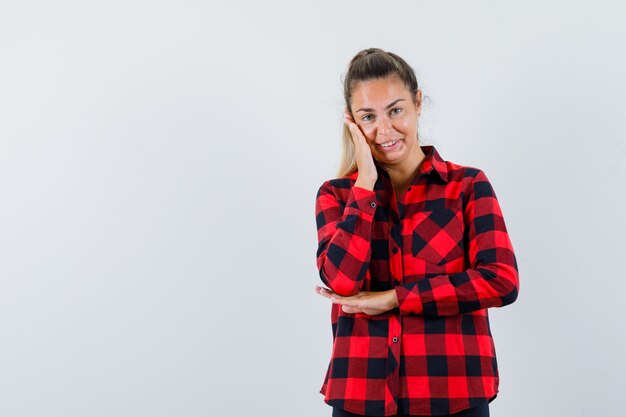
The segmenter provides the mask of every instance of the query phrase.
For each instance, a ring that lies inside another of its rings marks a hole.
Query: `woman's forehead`
[[[398,99],[410,97],[410,93],[401,80],[396,77],[387,77],[389,78],[367,80],[359,82],[355,87],[352,93],[352,104],[358,103],[385,106],[390,102]]]

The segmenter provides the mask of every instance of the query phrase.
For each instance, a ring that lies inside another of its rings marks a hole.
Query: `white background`
[[[427,100],[420,120],[421,136],[451,162],[483,168],[496,190],[520,266],[520,294],[515,304],[490,311],[501,376],[500,392],[490,409],[494,417],[613,416],[623,411],[625,254],[626,98],[623,10],[609,3],[543,2],[387,2],[383,1],[304,2],[72,1],[0,1],[0,417],[169,416],[331,416],[319,392],[331,351],[330,306],[312,290],[317,283],[314,196],[323,181],[334,176],[339,163],[342,102],[341,78],[351,57],[364,47],[379,47],[398,54],[414,67]]]

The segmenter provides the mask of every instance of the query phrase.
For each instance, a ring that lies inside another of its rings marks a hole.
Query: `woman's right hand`
[[[376,169],[370,147],[360,129],[350,114],[346,110],[344,114],[344,122],[349,128],[355,149],[355,157],[358,170],[358,177],[355,185],[366,189],[373,190],[376,181],[378,177],[378,173]]]

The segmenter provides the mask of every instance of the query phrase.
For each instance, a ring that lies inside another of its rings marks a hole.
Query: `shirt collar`
[[[418,173],[416,176],[414,182],[422,174],[427,175],[435,172],[444,182],[448,182],[448,168],[446,163],[433,145],[419,145],[425,155],[423,160],[418,169]],[[374,162],[377,168],[378,173],[384,177],[389,178],[387,171],[375,160]],[[358,175],[358,171],[352,174],[352,178],[356,179]]]
[[[448,168],[447,164],[440,155],[436,149],[433,145],[427,145],[423,146],[420,146],[425,155],[425,157],[419,169],[419,173],[429,173],[434,172],[439,175],[444,182],[448,182]]]

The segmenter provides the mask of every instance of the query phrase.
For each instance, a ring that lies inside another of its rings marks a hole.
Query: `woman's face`
[[[364,81],[358,83],[353,90],[351,99],[352,117],[363,133],[375,159],[383,164],[395,165],[404,161],[417,144],[417,123],[421,108],[422,91],[418,89],[415,105],[410,92],[396,75],[387,78]]]

